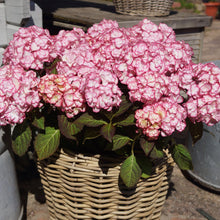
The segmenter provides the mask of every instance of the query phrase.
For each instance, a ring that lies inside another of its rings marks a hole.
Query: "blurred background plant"
[[[204,13],[205,9],[204,3],[203,5],[204,0],[174,0],[173,9],[177,9],[178,10],[182,9],[191,10],[192,12],[200,14],[200,13]]]

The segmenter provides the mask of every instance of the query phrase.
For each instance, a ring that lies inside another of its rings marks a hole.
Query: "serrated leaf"
[[[64,115],[58,115],[58,125],[61,132],[66,138],[73,139],[75,140],[76,138],[73,136],[80,132],[83,128],[83,124],[79,123],[78,119],[74,121],[70,120]]]
[[[33,123],[32,121],[32,125],[40,129],[44,130],[45,128],[45,118],[44,117],[40,117],[40,118],[35,117]]]
[[[171,152],[174,160],[180,169],[185,170],[193,169],[192,160],[191,156],[189,152],[185,146],[181,144],[179,144],[174,146]]]
[[[146,140],[143,138],[141,138],[140,141],[140,145],[144,152],[147,157],[153,149],[153,148],[155,144],[154,142],[150,142]]]
[[[114,125],[123,126],[128,126],[135,125],[134,119],[135,120],[134,114],[130,114],[127,118],[121,121],[114,123]]]
[[[144,178],[149,178],[151,176],[152,170],[152,163],[149,159],[148,157],[144,156],[138,156],[137,158],[137,162],[139,165],[142,171],[142,173],[141,177]]]
[[[107,124],[107,122],[103,120],[98,120],[93,117],[94,116],[87,114],[89,113],[85,113],[81,115],[78,119],[79,123],[80,123],[86,126],[91,127],[96,127]]]
[[[85,140],[89,140],[97,138],[102,135],[100,133],[100,128],[88,128],[85,130],[83,144],[87,141]]]
[[[12,138],[12,148],[16,155],[21,156],[25,154],[29,147],[32,139],[32,132],[30,128],[26,122],[25,120],[22,124],[20,124],[16,125],[13,131]]]
[[[130,187],[134,187],[137,183],[141,176],[142,172],[142,171],[138,163],[137,162],[136,157],[133,155],[132,155],[128,157],[123,163],[120,170],[120,176],[125,185],[130,188]]]
[[[60,130],[52,127],[46,127],[45,132],[44,134],[40,133],[37,136],[34,142],[34,144],[35,150],[40,160],[47,158],[53,154],[57,149],[60,143]]]
[[[193,123],[190,121],[188,122],[189,126],[189,130],[192,138],[193,145],[194,144],[199,140],[200,140],[203,135],[203,123],[201,122]]]
[[[125,96],[122,96],[122,101],[117,112],[112,116],[112,118],[117,117],[121,115],[127,111],[132,105],[132,103],[128,101],[127,100]]]
[[[119,149],[123,147],[129,143],[131,140],[132,142],[132,139],[126,136],[118,135],[114,135],[113,138],[113,146],[112,150],[114,151]]]
[[[103,126],[102,126],[100,131],[101,135],[103,135],[104,138],[110,142],[112,142],[113,137],[115,133],[115,127],[110,123],[108,124],[107,124]]]

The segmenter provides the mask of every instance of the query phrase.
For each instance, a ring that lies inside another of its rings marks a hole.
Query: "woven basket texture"
[[[116,157],[92,155],[75,154],[71,152],[67,152],[62,150],[46,160],[38,161],[38,168],[43,186],[50,215],[50,220],[57,219],[61,220],[74,219],[147,219],[160,219],[161,211],[166,198],[169,185],[169,181],[173,166],[173,161],[171,157],[160,160],[158,164],[154,169],[154,173],[150,178],[140,180],[135,188],[129,189],[124,186],[119,177],[120,167],[122,160]]]
[[[116,12],[123,14],[135,15],[152,16],[165,16],[169,15],[171,8],[173,4],[174,0],[113,0],[115,6]]]

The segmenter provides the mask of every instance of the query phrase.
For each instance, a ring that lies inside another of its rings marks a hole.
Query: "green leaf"
[[[105,116],[106,117],[110,120],[112,120],[112,117],[114,113],[112,112],[114,111],[110,111],[102,110],[102,112]]]
[[[45,118],[44,117],[40,117],[40,118],[35,117],[33,123],[32,121],[32,125],[40,129],[44,130],[45,128]]]
[[[106,139],[110,142],[112,142],[113,137],[115,133],[115,127],[110,123],[108,124],[107,124],[101,127],[100,133],[102,134],[105,139]]]
[[[77,119],[74,121],[69,119],[64,115],[58,115],[58,125],[61,132],[66,138],[73,139],[75,140],[76,138],[73,136],[80,132],[83,128],[83,124],[79,123],[79,120]]]
[[[144,156],[138,156],[137,158],[137,162],[139,165],[142,171],[142,173],[141,177],[144,178],[149,178],[151,176],[152,170],[152,163],[149,159],[148,157]]]
[[[123,95],[122,97],[122,101],[117,112],[112,116],[112,118],[117,117],[121,115],[127,111],[132,105],[132,103],[128,101],[127,100],[125,96]]]
[[[55,67],[51,70],[51,74],[56,74],[57,76],[58,73],[56,67]]]
[[[150,157],[155,159],[164,157],[164,152],[161,150],[160,150],[156,148],[158,147],[154,146],[150,154]]]
[[[181,144],[177,144],[179,145],[175,145],[172,149],[171,152],[174,160],[180,169],[185,170],[193,169],[192,160],[191,156],[189,152],[185,146]]]
[[[133,141],[132,139],[126,136],[118,135],[114,135],[113,138],[113,146],[112,150],[114,151],[119,149],[126,145],[131,141]]]
[[[146,140],[143,138],[141,138],[140,141],[140,145],[147,157],[153,149],[155,144],[154,142],[150,142]]]
[[[26,120],[21,124],[16,125],[13,131],[12,138],[12,148],[16,155],[21,156],[25,154],[29,147],[32,139],[32,132],[26,121]]]
[[[41,160],[46,158],[52,155],[57,149],[60,143],[60,133],[59,129],[55,129],[54,127],[46,127],[45,132],[44,134],[40,133],[37,136],[34,142],[34,146],[39,159]]]
[[[120,176],[125,185],[130,188],[130,187],[134,187],[137,183],[141,176],[142,172],[142,171],[138,163],[137,162],[136,157],[133,155],[132,155],[128,157],[123,163],[120,170]]]
[[[134,119],[135,120],[134,114],[130,114],[127,118],[121,121],[114,123],[114,125],[123,126],[128,126],[135,125]]]
[[[191,134],[193,144],[194,144],[199,140],[200,140],[203,134],[203,123],[201,122],[193,123],[190,121],[188,121],[190,134]]]
[[[84,135],[83,145],[86,141],[87,140],[95,139],[97,138],[101,135],[100,132],[100,128],[86,128]]]
[[[96,127],[107,124],[107,122],[103,120],[98,120],[93,117],[94,116],[87,114],[89,113],[85,113],[81,115],[78,119],[79,122],[84,125],[90,127]]]

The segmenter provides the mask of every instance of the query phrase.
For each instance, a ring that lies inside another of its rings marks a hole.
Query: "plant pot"
[[[9,152],[2,141],[0,141],[0,194],[0,220],[21,220],[22,218],[23,211],[20,200],[20,196],[17,183],[17,178],[14,165],[14,162]],[[2,136],[2,132],[0,132],[0,136]]]
[[[173,161],[170,156],[156,161],[153,175],[147,179],[141,179],[135,188],[126,188],[121,181],[119,177],[121,158],[108,155],[103,156],[97,155],[78,154],[61,149],[61,151],[56,153],[48,159],[43,161],[38,161],[38,167],[46,198],[51,219],[135,219],[159,219],[161,214],[161,210],[165,201],[168,189],[168,184],[173,166]]]
[[[206,7],[205,11],[206,15],[214,17],[212,18],[215,19],[217,15],[219,6],[220,6],[220,2],[207,2],[209,3],[204,3]]]
[[[217,125],[211,126],[211,127],[204,124],[203,126],[204,126],[203,136],[193,147],[192,141],[190,135],[189,135],[188,139],[188,143],[187,145],[190,153],[192,157],[192,160],[194,168],[192,171],[187,171],[191,178],[203,186],[212,190],[214,190],[220,192],[220,171],[219,173],[220,162],[219,157],[220,159],[220,148],[219,144],[220,136],[220,123],[215,124]]]
[[[113,0],[116,10],[116,12],[123,14],[135,15],[152,16],[165,16],[169,15],[173,4],[174,0],[141,0],[143,1],[137,0]]]

